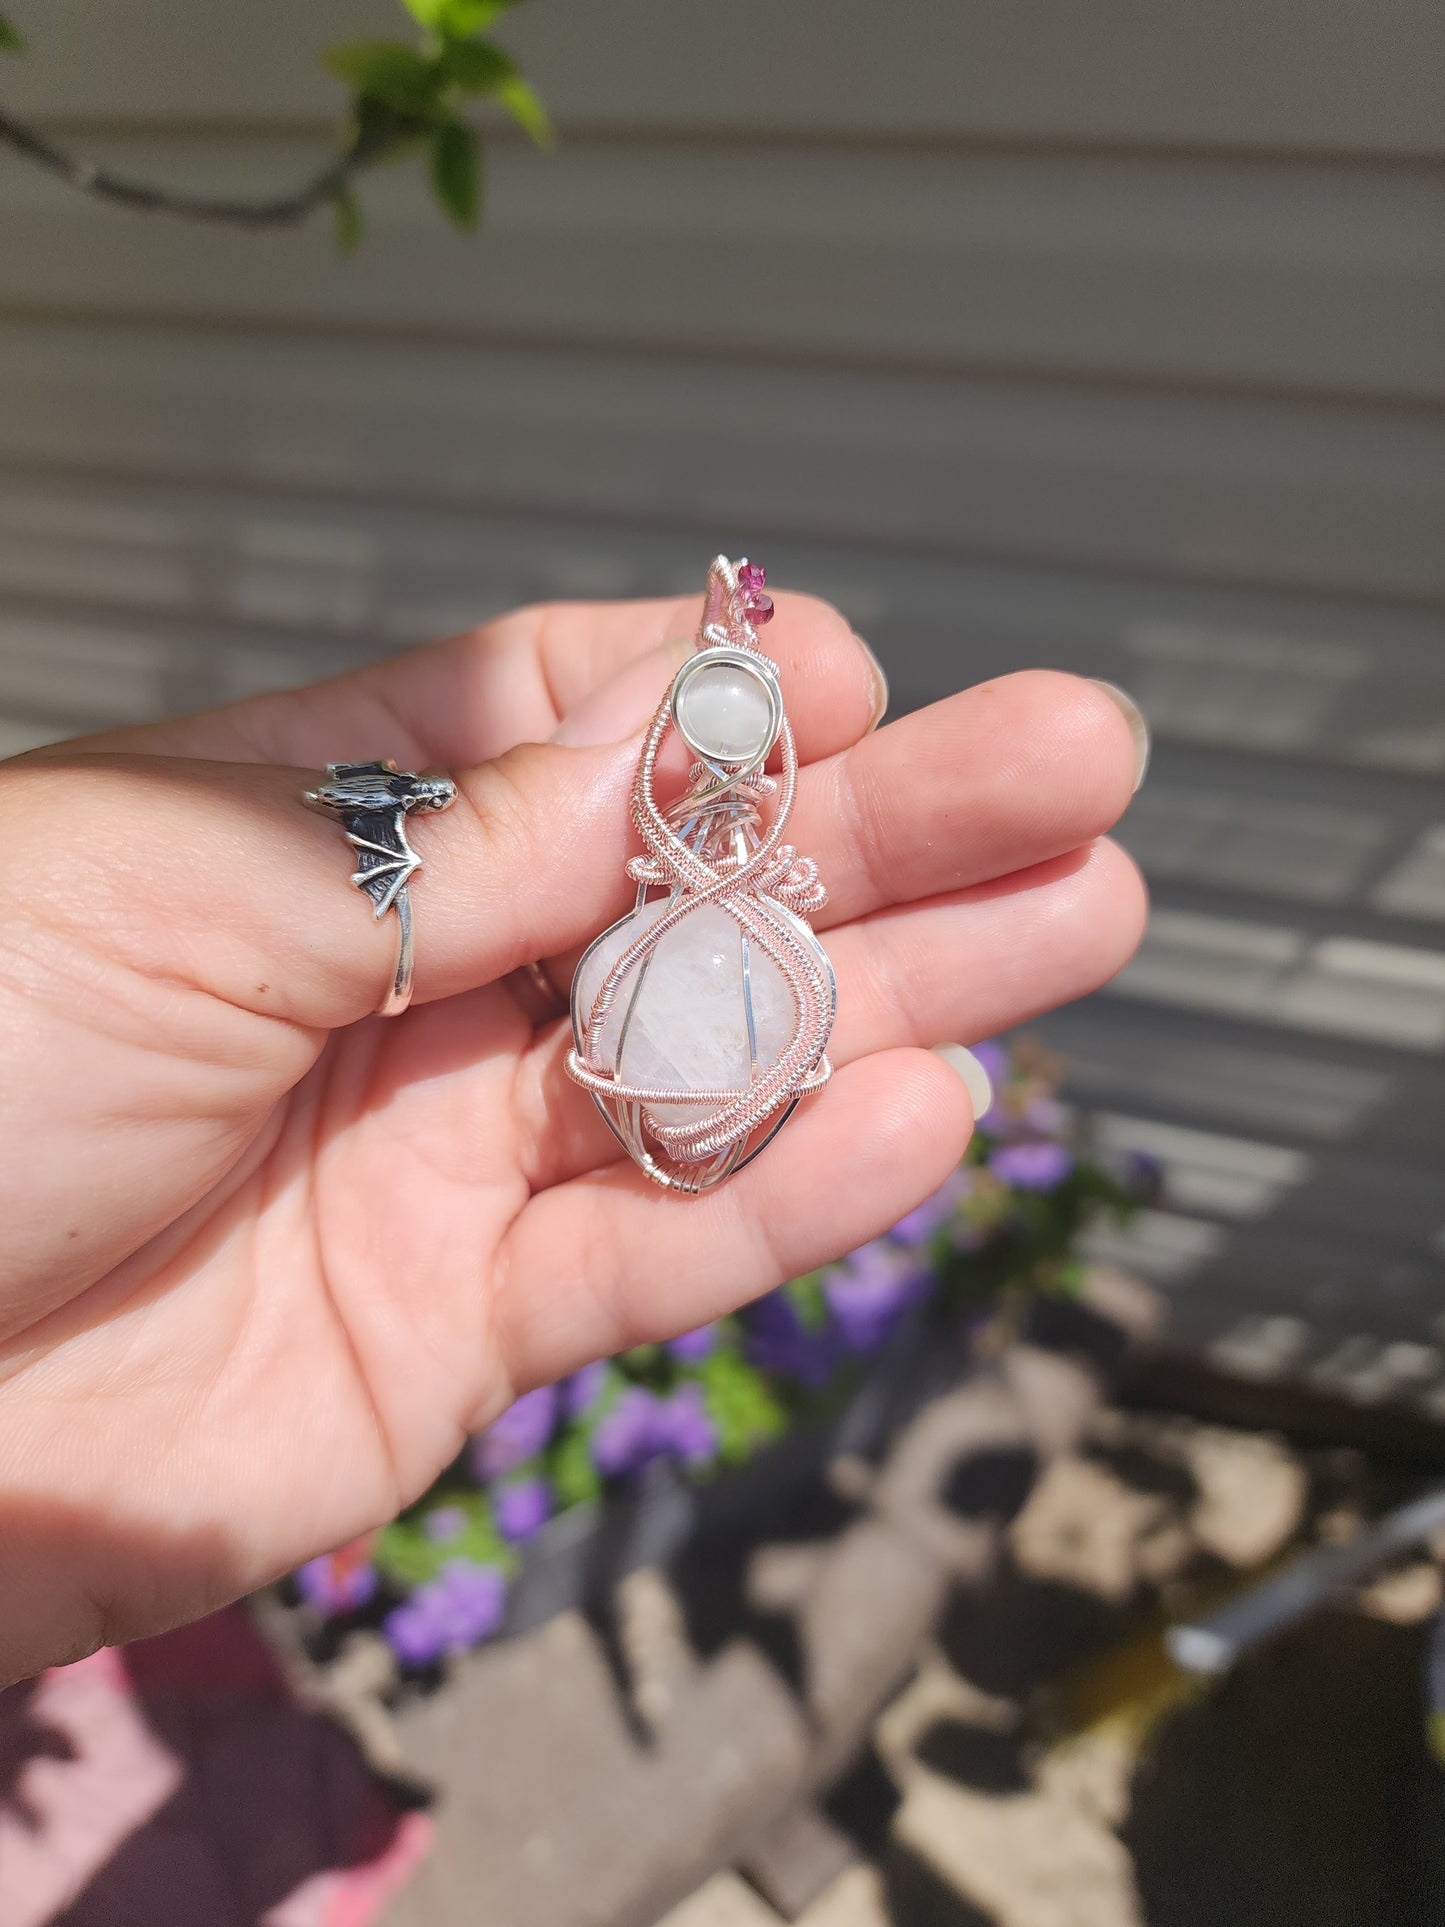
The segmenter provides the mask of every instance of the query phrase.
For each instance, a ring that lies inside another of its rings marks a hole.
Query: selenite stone
[[[739,925],[724,909],[709,905],[693,909],[624,980],[604,1026],[599,1051],[600,1067],[632,1084],[668,1090],[701,1089],[745,1090],[751,1081],[747,1009],[744,996],[742,935]],[[791,1040],[796,1020],[792,995],[777,965],[750,941],[748,970],[758,1076],[770,1068]],[[574,991],[575,1022],[583,1034],[598,990],[611,965],[667,907],[666,899],[643,906],[602,937],[582,964]],[[698,1106],[660,1104],[647,1109],[648,1118],[662,1124],[696,1122],[704,1113]],[[778,911],[814,943],[805,926]]]
[[[697,669],[684,684],[677,702],[677,718],[686,741],[703,754],[724,762],[745,762],[768,743],[772,716],[768,693],[760,679],[739,665],[723,662]]]

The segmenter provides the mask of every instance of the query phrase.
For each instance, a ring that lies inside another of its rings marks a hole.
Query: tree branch
[[[137,210],[252,229],[296,226],[344,192],[356,175],[392,144],[392,136],[362,127],[335,160],[290,194],[252,201],[172,190],[128,179],[89,159],[68,152],[0,106],[0,141],[75,189],[106,202]]]

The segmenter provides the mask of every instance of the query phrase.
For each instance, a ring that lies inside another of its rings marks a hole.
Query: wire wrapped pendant
[[[631,810],[645,850],[626,867],[638,887],[636,906],[586,950],[573,977],[571,1004],[574,1044],[566,1063],[642,1171],[663,1187],[691,1195],[714,1187],[761,1153],[802,1098],[831,1076],[826,1050],[836,1008],[836,983],[828,957],[804,918],[827,901],[814,863],[780,840],[796,794],[797,754],[782,700],[777,666],[759,649],[757,631],[774,613],[762,568],[718,557],[710,569],[696,653],[681,667],[648,730],[634,785]],[[664,808],[654,795],[658,757],[672,730],[694,756],[684,794]],[[776,778],[764,772],[775,746],[781,763]]]

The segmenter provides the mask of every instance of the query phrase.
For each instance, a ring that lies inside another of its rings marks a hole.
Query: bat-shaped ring
[[[394,909],[397,921],[397,952],[390,985],[378,1009],[379,1015],[399,1016],[411,1002],[414,952],[408,885],[423,862],[408,842],[404,819],[413,813],[445,811],[456,799],[456,785],[445,775],[400,772],[393,760],[328,764],[322,781],[303,793],[303,801],[311,808],[338,819],[358,859],[351,881],[371,899],[377,921]]]

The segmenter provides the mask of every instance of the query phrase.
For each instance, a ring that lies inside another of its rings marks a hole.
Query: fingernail
[[[1137,792],[1148,769],[1151,751],[1151,734],[1146,718],[1137,704],[1122,688],[1108,681],[1096,677],[1088,679],[1111,699],[1124,717],[1129,728],[1135,751],[1136,774],[1133,788]]]
[[[679,665],[692,652],[692,644],[685,639],[665,643],[632,661],[591,692],[561,720],[552,737],[553,743],[574,747],[590,747],[626,741],[637,734],[651,720]]]
[[[982,1117],[992,1108],[993,1094],[991,1080],[985,1067],[973,1053],[960,1044],[949,1043],[936,1046],[935,1052],[957,1073],[967,1089],[974,1118]]]
[[[886,713],[889,699],[889,688],[887,678],[881,664],[866,640],[854,632],[857,641],[868,663],[874,683],[874,702],[869,727],[870,731],[877,728]]]

